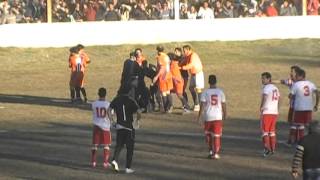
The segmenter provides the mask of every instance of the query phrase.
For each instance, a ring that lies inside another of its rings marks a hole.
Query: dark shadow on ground
[[[72,103],[71,104],[70,99],[60,98],[46,97],[36,96],[24,95],[4,94],[0,94],[0,102],[3,103],[9,103],[22,104],[37,105],[52,106],[68,108],[78,108],[84,110],[91,110],[90,105],[91,104],[79,103]]]

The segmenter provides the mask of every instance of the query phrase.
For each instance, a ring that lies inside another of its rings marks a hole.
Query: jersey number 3
[[[98,118],[105,118],[107,113],[107,112],[106,108],[102,107],[101,108],[97,107],[96,108],[96,114]]]

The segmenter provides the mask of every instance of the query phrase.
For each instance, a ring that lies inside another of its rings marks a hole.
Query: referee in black
[[[133,155],[135,139],[135,130],[133,126],[133,116],[136,112],[138,121],[140,117],[139,107],[136,101],[131,97],[126,94],[130,91],[125,89],[120,91],[117,97],[111,101],[110,107],[115,111],[117,119],[116,126],[117,131],[116,140],[116,145],[113,158],[111,164],[113,168],[116,172],[119,172],[118,159],[121,151],[124,145],[126,145],[127,152],[125,173],[132,173],[135,171],[131,167]]]
[[[299,177],[298,176],[298,170],[301,163],[302,161],[303,179],[304,180],[320,180],[320,129],[319,122],[315,121],[316,122],[311,122],[309,128],[309,134],[305,136],[304,137],[298,144],[296,147],[296,151],[292,164],[292,176],[295,178]]]

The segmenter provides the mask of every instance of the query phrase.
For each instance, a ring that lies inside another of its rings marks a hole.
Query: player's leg
[[[188,97],[186,92],[186,88],[188,83],[188,77],[186,78],[182,78],[184,79],[183,90],[183,96],[186,100],[188,104]]]
[[[270,125],[269,116],[265,114],[263,115],[262,116],[261,125],[262,135],[262,139],[264,150],[264,154],[262,155],[266,157],[271,151],[270,145],[269,130]]]
[[[116,143],[116,144],[112,160],[112,163],[111,163],[114,170],[118,172],[119,171],[118,162],[117,164],[119,157],[120,153],[125,143],[126,137],[127,136],[126,131],[128,130],[121,129],[119,130],[117,130]]]
[[[99,129],[97,126],[94,126],[93,130],[92,143],[93,144],[91,150],[91,163],[92,167],[96,167],[96,161],[97,153],[98,145],[100,142],[100,136],[101,138],[100,134]]]
[[[127,131],[126,145],[127,149],[126,166],[126,173],[130,173],[134,172],[131,168],[133,156],[134,151],[135,137],[135,131],[134,129],[131,131]]]
[[[209,152],[208,158],[210,158],[211,159],[213,154],[213,150],[212,135],[211,130],[212,126],[212,122],[210,121],[208,122],[207,120],[204,124],[204,128],[205,138],[208,148]]]
[[[75,98],[75,89],[74,80],[75,76],[74,78],[74,73],[72,73],[70,79],[69,84],[70,94],[71,102],[74,102]]]
[[[181,77],[181,82],[176,82],[174,85],[174,89],[178,97],[182,104],[184,111],[185,112],[189,112],[189,110],[190,108],[186,99],[183,95],[184,82],[182,78]]]
[[[195,75],[191,75],[189,87],[189,90],[192,96],[194,104],[194,109],[196,109],[196,106],[199,106],[199,102],[196,90],[195,91],[196,84],[195,79]]]
[[[110,131],[103,131],[102,144],[104,144],[103,153],[104,151],[103,156],[103,163],[104,161],[103,165],[105,169],[106,168],[109,166],[108,159],[109,161],[110,151],[109,145],[111,144],[111,135]]]
[[[198,102],[200,101],[202,92],[202,89],[204,89],[204,75],[202,71],[198,73],[195,76],[195,89],[197,94]],[[195,110],[199,111],[200,110],[200,106],[197,106],[197,108]]]
[[[287,143],[290,147],[291,146],[293,142],[292,141],[291,135],[292,136],[293,136],[292,133],[294,132],[291,132],[291,126],[293,126],[293,108],[291,107],[289,107],[288,115],[288,119],[287,119],[289,126],[288,140]]]
[[[81,72],[79,76],[79,83],[81,88],[80,89],[81,92],[84,99],[85,104],[87,101],[87,95],[86,91],[84,87],[84,72]]]
[[[219,155],[221,147],[221,143],[222,127],[222,120],[217,120],[219,121],[213,121],[213,126],[214,142],[214,157],[215,159],[219,159],[220,157]]]
[[[274,153],[276,146],[276,125],[277,117],[275,114],[272,118],[270,126],[269,133],[270,149],[272,154]]]

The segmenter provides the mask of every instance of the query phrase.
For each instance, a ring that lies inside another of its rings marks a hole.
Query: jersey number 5
[[[214,106],[218,104],[218,96],[216,95],[211,95],[211,105],[212,105]]]
[[[310,95],[310,91],[309,86],[304,86],[303,90],[304,88],[304,96],[309,96]]]
[[[105,118],[107,113],[107,112],[106,108],[102,107],[101,108],[97,107],[96,108],[96,113],[98,118]]]

